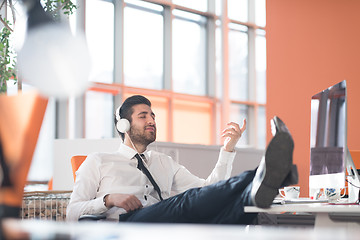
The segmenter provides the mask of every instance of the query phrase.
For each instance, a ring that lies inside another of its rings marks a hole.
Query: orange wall
[[[294,161],[298,166],[302,196],[308,196],[308,183],[310,148],[310,99],[312,95],[334,84],[346,79],[348,91],[348,145],[350,150],[360,150],[360,128],[359,124],[360,118],[360,39],[360,1],[356,0],[267,0],[267,7],[267,112],[267,123],[275,115],[279,116],[287,125],[292,134],[295,141]],[[267,140],[271,140],[271,134],[269,129],[267,135]]]

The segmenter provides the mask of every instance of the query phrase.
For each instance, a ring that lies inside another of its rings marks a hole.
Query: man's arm
[[[97,197],[97,190],[99,186],[100,180],[99,160],[95,157],[97,156],[89,155],[85,161],[82,164],[77,172],[76,179],[70,201],[67,207],[67,220],[73,221],[77,221],[80,216],[86,214],[99,214],[104,213],[107,209],[103,201],[103,196]]]
[[[237,143],[241,137],[243,132],[246,130],[246,119],[244,119],[242,128],[236,123],[232,122],[228,123],[226,128],[222,131],[222,137],[225,138],[224,144],[220,152],[218,160],[216,165],[212,172],[206,180],[205,186],[216,182],[220,180],[227,179],[231,176],[232,166],[234,159],[236,154],[234,150]]]
[[[143,206],[139,199],[134,195],[130,194],[112,193],[114,194],[108,194],[104,196],[104,203],[107,208],[110,208],[115,206],[121,208],[125,209],[126,211],[127,212],[142,208]]]
[[[229,178],[231,174],[232,168],[232,164],[234,160],[236,154],[234,150],[235,146],[246,128],[246,120],[244,120],[244,125],[240,128],[238,124],[232,122],[228,124],[228,127],[223,131],[222,136],[226,138],[224,145],[221,149],[219,155],[216,165],[211,173],[207,179],[203,179],[196,176],[190,173],[185,167],[181,166],[178,169],[174,177],[173,191],[176,193],[180,193],[190,188],[196,187],[200,187],[212,184],[221,180]]]

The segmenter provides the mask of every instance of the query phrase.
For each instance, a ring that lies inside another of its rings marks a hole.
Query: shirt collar
[[[132,148],[131,148],[123,143],[121,143],[118,151],[122,153],[125,157],[131,159],[135,156],[137,152]],[[143,153],[148,160],[149,157],[148,150],[147,150],[144,152]]]

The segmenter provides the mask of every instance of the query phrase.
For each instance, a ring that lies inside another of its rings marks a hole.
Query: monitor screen
[[[345,172],[347,149],[347,120],[346,81],[344,80],[312,96],[311,101],[311,125],[310,144],[311,150],[310,155],[310,174],[309,185],[310,189],[319,188],[325,188],[329,187],[334,188],[343,188],[345,185]]]

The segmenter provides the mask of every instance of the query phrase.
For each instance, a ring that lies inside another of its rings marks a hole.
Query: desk
[[[301,204],[283,204],[273,205],[268,209],[264,209],[253,206],[246,206],[244,211],[248,213],[261,212],[279,214],[286,212],[307,213],[312,213],[316,215],[315,220],[315,228],[324,227],[344,227],[348,229],[353,228],[360,228],[360,205],[334,205],[326,203],[303,203]]]
[[[360,235],[360,229],[355,229],[349,230],[341,228],[331,229],[319,229],[287,228],[259,226],[231,225],[177,224],[148,224],[126,223],[92,222],[77,222],[73,223],[57,222],[46,220],[14,220],[11,222],[6,222],[7,227],[16,230],[26,232],[32,239],[47,240],[56,239],[99,240],[113,240],[117,239],[126,240],[142,239],[151,240],[200,240],[204,239],[209,240],[216,240],[220,239],[233,240],[243,239],[270,240],[302,240],[306,239],[317,240],[327,240],[331,239],[342,240],[358,240]]]

